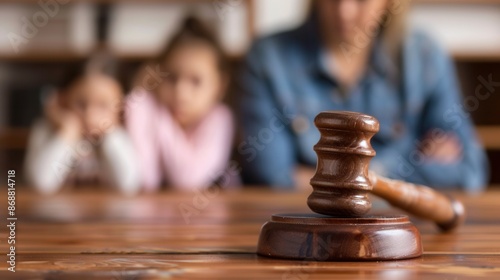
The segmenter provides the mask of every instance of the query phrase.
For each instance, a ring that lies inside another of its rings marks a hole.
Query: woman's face
[[[213,51],[210,47],[200,43],[198,44],[184,45],[173,50],[166,60],[165,65],[168,75],[157,91],[160,101],[169,108],[170,112],[179,124],[184,127],[188,127],[194,125],[206,115],[220,99],[223,90],[221,74],[218,68],[217,58]]]
[[[327,36],[329,40],[333,40],[337,43],[343,42],[352,44],[357,36],[365,35],[373,33],[373,28],[380,27],[381,21],[381,15],[388,12],[389,4],[389,0],[316,0],[315,3],[323,35]]]

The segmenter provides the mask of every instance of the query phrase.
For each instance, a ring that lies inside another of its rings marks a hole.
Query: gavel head
[[[375,152],[370,143],[370,139],[379,129],[379,123],[377,119],[371,116],[353,112],[337,111],[321,112],[315,119],[315,124],[321,135],[320,141],[313,147],[318,157],[317,162],[316,172],[310,182],[313,188],[313,192],[308,198],[308,205],[310,209],[317,213],[333,216],[352,217],[362,216],[370,210],[371,204],[367,195],[372,189],[368,174],[370,159],[375,156]]]

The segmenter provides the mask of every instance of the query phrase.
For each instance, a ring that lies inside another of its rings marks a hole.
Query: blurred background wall
[[[120,79],[126,89],[130,88],[132,77],[142,63],[154,57],[162,48],[186,13],[198,15],[214,25],[236,65],[254,38],[299,25],[306,15],[307,0],[150,0],[141,1],[123,0],[58,0],[0,0],[0,169],[21,167],[28,129],[32,122],[41,115],[43,98],[61,78],[67,69],[83,60],[96,49],[103,48],[111,51],[120,61]],[[487,100],[478,100],[475,96],[475,89],[480,82],[479,77],[487,79],[490,75],[494,81],[500,81],[500,0],[412,0],[412,9],[409,20],[413,26],[426,30],[448,50],[456,62],[465,102],[478,128],[482,141],[487,146],[493,173],[492,182],[499,183],[500,178],[493,170],[500,167],[500,92],[493,93]]]

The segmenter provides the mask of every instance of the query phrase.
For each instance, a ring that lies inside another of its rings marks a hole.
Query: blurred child
[[[156,191],[164,181],[170,186],[185,190],[190,190],[208,187],[217,180],[227,165],[232,146],[233,128],[233,119],[229,109],[221,103],[228,82],[225,56],[213,33],[196,19],[188,18],[180,30],[172,39],[165,50],[150,68],[143,73],[134,91],[129,98],[126,105],[126,125],[134,143],[140,159],[142,175],[142,183],[147,191]]]
[[[57,93],[52,94],[48,99],[45,105],[45,118],[34,125],[31,132],[25,166],[27,176],[30,183],[40,192],[46,194],[56,193],[64,184],[85,184],[108,183],[119,189],[124,194],[131,195],[136,193],[139,189],[139,173],[132,143],[119,123],[123,94],[119,83],[111,76],[105,73],[104,65],[99,65],[103,58],[96,57],[69,76]]]

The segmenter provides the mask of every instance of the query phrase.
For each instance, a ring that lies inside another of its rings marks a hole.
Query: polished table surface
[[[453,233],[441,234],[431,223],[411,218],[422,233],[424,254],[421,258],[387,262],[315,262],[269,259],[255,255],[259,231],[262,225],[274,213],[310,212],[306,205],[307,193],[278,192],[262,189],[189,193],[176,193],[168,192],[144,195],[132,198],[122,197],[112,193],[92,190],[67,192],[51,197],[43,197],[18,187],[16,202],[17,225],[16,230],[16,273],[9,272],[5,261],[7,249],[6,239],[8,235],[4,225],[0,231],[0,248],[3,258],[0,279],[255,279],[371,279],[500,279],[500,191],[491,190],[481,195],[454,194],[465,203],[468,215],[465,225]],[[379,200],[374,200],[374,212],[398,213]],[[3,200],[0,216],[6,222],[7,206]]]

